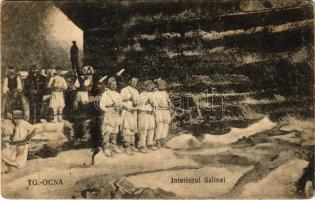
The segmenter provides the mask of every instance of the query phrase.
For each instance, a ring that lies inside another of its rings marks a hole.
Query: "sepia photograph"
[[[1,68],[1,197],[7,199],[309,199],[314,197],[314,155],[315,135],[314,100],[315,96],[314,69],[314,1],[310,0],[51,0],[21,1],[3,0],[1,4],[1,26],[0,30]]]

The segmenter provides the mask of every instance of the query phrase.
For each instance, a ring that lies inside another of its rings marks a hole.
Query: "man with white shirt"
[[[114,77],[110,77],[109,79],[108,77],[108,88],[106,88],[104,93],[101,96],[99,104],[100,107],[103,112],[103,121],[101,125],[101,130],[103,138],[104,152],[105,156],[111,157],[112,155],[111,151],[110,150],[110,144],[111,144],[114,152],[117,153],[122,153],[118,148],[116,142],[117,144],[117,135],[119,131],[119,127],[121,123],[120,110],[121,112],[122,103],[121,94],[116,91],[117,85],[116,79]]]
[[[154,92],[154,112],[156,125],[155,134],[155,138],[157,145],[157,147],[164,147],[166,142],[166,137],[168,134],[169,130],[169,126],[171,122],[171,101],[168,94],[166,90],[166,86],[167,84],[165,80],[159,79],[161,80],[157,80],[158,90]]]
[[[121,114],[122,120],[122,130],[124,138],[126,145],[126,153],[130,155],[132,154],[132,151],[138,151],[138,150],[135,146],[135,135],[137,132],[137,105],[136,107],[139,97],[139,92],[136,88],[138,83],[138,79],[136,77],[132,77],[130,80],[130,85],[127,86],[122,89],[120,95],[121,93],[122,101],[122,116]]]
[[[2,137],[2,161],[5,165],[5,172],[8,172],[12,167],[21,168],[25,167],[27,159],[28,151],[28,142],[34,135],[38,133],[38,130],[32,125],[23,119],[23,112],[20,110],[13,110],[12,113],[12,121],[6,121],[5,125],[1,127]]]
[[[53,109],[54,117],[53,123],[54,122],[61,121],[63,120],[62,113],[65,106],[64,92],[68,87],[68,86],[65,79],[61,76],[60,69],[57,69],[56,74],[52,77],[50,79],[48,85],[48,89],[49,87],[52,91],[51,94],[49,107]]]
[[[153,113],[153,109],[154,109],[153,105],[154,103],[153,94],[153,90],[155,86],[153,82],[150,80],[146,80],[144,84],[145,91],[141,92],[140,97],[139,95],[138,110],[138,122],[139,140],[140,138],[139,145],[139,149],[142,153],[146,153],[147,152],[147,148],[152,150],[156,150],[157,149],[154,145],[153,143],[154,139],[155,119]]]

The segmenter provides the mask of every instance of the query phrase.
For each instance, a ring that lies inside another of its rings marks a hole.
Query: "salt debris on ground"
[[[277,124],[271,121],[268,116],[266,116],[257,122],[245,128],[232,128],[227,134],[221,135],[208,135],[210,134],[205,135],[204,139],[203,139],[202,143],[209,144],[207,143],[226,144],[230,144],[235,142],[239,139],[244,137],[248,137],[264,131],[269,130],[275,127]]]
[[[200,141],[193,136],[194,135],[188,134],[181,134],[183,135],[176,136],[172,138],[172,139],[168,141],[166,145],[168,148],[175,149],[183,149],[200,146],[201,145]]]

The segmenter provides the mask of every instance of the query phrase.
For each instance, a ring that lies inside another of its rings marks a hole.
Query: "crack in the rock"
[[[153,173],[165,171],[175,171],[179,170],[192,169],[200,169],[204,167],[197,167],[181,166],[177,166],[179,167],[175,167],[164,169],[160,169],[150,170],[138,172],[129,173],[124,175],[123,176],[127,177],[139,175],[144,174]]]

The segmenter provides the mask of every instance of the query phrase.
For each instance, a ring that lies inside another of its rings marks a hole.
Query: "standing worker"
[[[70,58],[72,67],[74,72],[79,73],[78,55],[78,46],[76,45],[76,41],[72,41],[73,44],[70,49]]]
[[[22,90],[22,83],[21,79],[18,75],[13,67],[9,67],[8,70],[7,75],[4,80],[3,84],[3,88],[2,92],[4,96],[3,95],[2,104],[2,115],[6,117],[7,114],[12,112],[14,110],[19,110],[23,109],[21,92]]]
[[[105,156],[111,157],[112,155],[111,150],[110,152],[110,147],[112,147],[113,151],[118,154],[123,153],[118,149],[117,144],[117,135],[119,131],[119,127],[121,123],[121,119],[120,114],[122,103],[121,95],[116,91],[117,85],[116,79],[114,77],[110,77],[109,79],[108,77],[108,88],[106,88],[100,99],[99,104],[100,107],[103,112],[103,120],[101,128],[101,130],[103,138],[103,147]]]
[[[154,138],[155,120],[153,113],[153,95],[154,83],[150,80],[146,80],[143,84],[145,91],[141,92],[139,97],[138,110],[138,122],[139,140],[140,138],[139,145],[139,150],[143,153],[147,153],[147,148],[153,150],[154,150],[158,149],[154,146],[153,142]]]
[[[139,91],[135,88],[137,88],[138,80],[136,77],[132,77],[129,82],[130,85],[129,85],[125,87],[121,90],[122,104],[122,109],[123,109],[121,117],[122,117],[122,130],[126,146],[126,153],[130,155],[132,154],[132,151],[138,151],[138,150],[135,146],[135,135],[137,132],[137,107],[136,107],[139,97]]]
[[[166,86],[167,84],[165,80],[159,79],[161,80],[157,80],[158,90],[154,92],[154,111],[155,119],[156,123],[155,138],[157,145],[157,147],[164,147],[166,143],[166,137],[168,134],[169,130],[169,126],[171,122],[171,101],[168,94],[166,90]]]
[[[53,122],[61,121],[63,120],[62,113],[65,106],[64,91],[65,90],[69,87],[68,86],[65,80],[61,75],[61,73],[60,69],[56,69],[56,74],[50,79],[48,84],[48,88],[51,88],[52,92],[51,91],[50,103],[49,107],[53,109],[54,118]]]
[[[46,77],[42,75],[41,74],[37,65],[32,65],[29,74],[28,78],[25,80],[24,85],[24,93],[27,98],[28,98],[30,107],[30,122],[32,123],[36,123],[40,121],[43,101],[43,97],[46,91]]]

